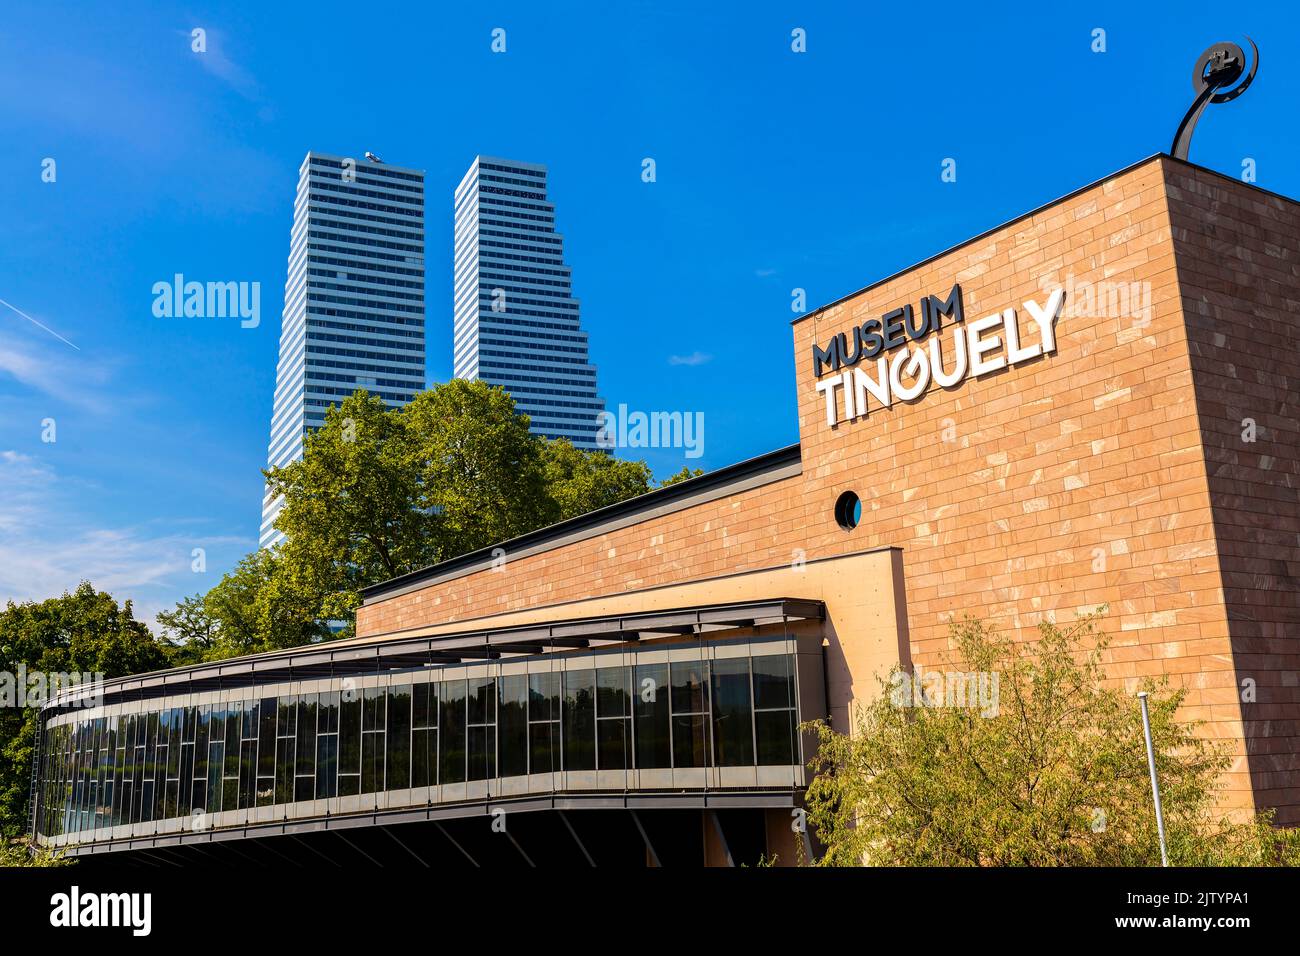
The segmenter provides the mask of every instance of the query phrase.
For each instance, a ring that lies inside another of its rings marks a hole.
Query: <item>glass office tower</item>
[[[395,408],[408,402],[425,387],[424,172],[375,161],[309,152],[301,165],[295,206],[268,458],[269,466],[284,466],[302,457],[306,434],[324,423],[325,410],[362,387]],[[273,527],[283,499],[265,495],[259,544],[271,547],[284,537]]]
[[[570,269],[564,264],[562,235],[556,232],[554,206],[547,198],[547,168],[541,165],[478,156],[455,191],[454,322],[454,373],[457,378],[482,380],[505,388],[514,398],[518,411],[530,415],[532,432],[548,438],[566,437],[580,448],[595,449],[599,415],[606,407],[597,394],[596,369],[589,361],[587,334],[579,327],[579,301],[572,296]]]

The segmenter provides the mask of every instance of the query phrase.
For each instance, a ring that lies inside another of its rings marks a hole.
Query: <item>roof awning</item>
[[[101,702],[183,693],[253,686],[287,680],[380,673],[390,670],[531,655],[674,636],[704,638],[714,632],[825,618],[821,601],[787,598],[771,599],[598,617],[577,618],[511,627],[472,629],[445,634],[319,644],[106,681]]]

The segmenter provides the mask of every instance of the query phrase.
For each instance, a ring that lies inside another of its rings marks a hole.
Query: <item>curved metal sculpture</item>
[[[1197,91],[1196,99],[1180,124],[1171,149],[1171,155],[1176,159],[1187,160],[1194,129],[1201,115],[1209,104],[1229,102],[1243,93],[1253,81],[1259,64],[1258,48],[1250,37],[1245,37],[1253,50],[1252,66],[1247,74],[1245,69],[1246,61],[1242,49],[1233,42],[1216,43],[1201,54],[1198,59],[1193,77],[1193,89]],[[1240,79],[1240,84],[1232,87]]]

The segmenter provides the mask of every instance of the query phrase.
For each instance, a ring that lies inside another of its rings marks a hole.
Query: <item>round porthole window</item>
[[[835,518],[840,527],[846,530],[852,530],[858,525],[861,519],[862,505],[858,496],[853,491],[846,491],[840,495],[835,504]]]

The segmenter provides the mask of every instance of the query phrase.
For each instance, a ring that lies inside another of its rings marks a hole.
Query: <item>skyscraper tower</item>
[[[385,164],[369,153],[361,160],[309,152],[301,165],[293,222],[268,458],[269,466],[284,466],[302,457],[306,434],[324,423],[325,410],[361,388],[381,397],[391,407],[403,406],[425,387],[424,171]],[[259,544],[266,548],[284,538],[273,526],[284,501],[265,495]]]
[[[454,317],[454,376],[481,380],[504,387],[513,397],[519,411],[529,414],[533,433],[549,438],[568,437],[578,448],[595,449],[599,414],[605,407],[596,390],[596,368],[589,362],[588,339],[579,324],[579,301],[572,296],[570,270],[563,261],[563,236],[555,231],[554,204],[547,200],[547,168],[542,165],[478,156],[455,191]]]

